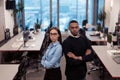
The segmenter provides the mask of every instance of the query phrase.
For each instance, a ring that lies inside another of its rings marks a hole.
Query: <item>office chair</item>
[[[88,22],[88,20],[83,20],[82,22],[82,26],[86,26],[86,25]]]
[[[13,28],[13,34],[14,36],[18,34],[18,26],[17,26]]]
[[[100,65],[98,59],[95,59],[89,63],[88,66],[89,68],[88,73],[90,76],[91,72],[93,72],[99,70],[100,70]]]
[[[99,80],[104,80],[105,75],[104,77],[105,73],[105,71],[106,71],[102,63],[101,62],[98,58],[96,54],[95,53],[94,58],[90,63],[89,65],[88,63],[88,67],[89,67],[87,74],[88,73],[89,76],[92,72],[97,71],[99,71],[99,76],[97,76],[101,79]]]
[[[25,74],[26,76],[27,69],[29,65],[30,58],[26,56],[27,54],[27,52],[24,52],[22,58],[22,60],[18,68],[18,71],[13,79],[14,80],[22,80],[23,77],[25,78],[27,77],[24,77]],[[25,79],[23,79],[25,80],[27,79]]]

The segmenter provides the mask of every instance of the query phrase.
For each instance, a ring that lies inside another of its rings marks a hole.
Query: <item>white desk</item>
[[[45,32],[41,32],[33,36],[33,40],[28,40],[26,44],[26,47],[25,47],[22,45],[19,50],[20,51],[39,51],[41,47],[45,36]]]
[[[32,39],[27,41],[26,45],[28,46],[26,47],[24,47],[23,37],[23,33],[22,32],[20,33],[19,34],[12,38],[6,43],[2,46],[0,47],[0,51],[33,51],[40,50],[44,37],[45,32],[41,32],[37,34],[36,33],[33,37],[33,41]]]
[[[16,74],[18,70],[19,65],[17,64],[11,64],[13,65],[9,64],[2,65],[4,64],[0,65],[0,80],[13,80],[13,79]]]
[[[107,51],[107,46],[92,46],[96,53],[99,58],[107,70],[111,75],[113,78],[120,78],[120,64],[117,64],[112,58],[113,54],[112,56],[112,53],[109,53],[108,49]]]
[[[86,31],[86,34],[87,38],[94,42],[106,42],[107,41],[107,37],[105,40],[104,38],[102,39],[98,36],[90,36],[96,33],[95,32],[95,31]]]
[[[12,38],[6,43],[2,46],[0,47],[0,51],[15,51],[19,50],[19,49],[23,44],[23,42],[22,41],[18,41],[16,40],[23,36],[22,34],[24,34],[22,32]]]

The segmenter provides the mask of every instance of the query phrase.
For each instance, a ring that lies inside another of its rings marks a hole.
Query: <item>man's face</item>
[[[69,29],[72,34],[72,35],[77,36],[78,35],[79,27],[78,23],[71,23],[69,27]]]

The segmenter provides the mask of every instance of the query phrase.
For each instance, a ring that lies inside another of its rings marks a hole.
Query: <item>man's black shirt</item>
[[[92,54],[91,54],[87,56],[86,57],[85,53],[87,49],[91,49],[91,46],[87,38],[86,40],[86,37],[83,37],[82,34],[80,37],[76,38],[72,36],[69,36],[65,41],[64,39],[63,46],[63,52],[65,56],[66,60],[66,75],[69,76],[78,75],[80,79],[81,78],[84,78],[86,74],[87,69],[86,66],[86,61],[88,61],[92,58]],[[82,61],[73,59],[74,58],[70,58],[67,56],[68,52],[72,52],[73,53],[77,56],[82,56],[83,60]],[[80,72],[78,73],[80,74],[77,73],[76,75],[76,72],[74,74],[74,71],[76,71]],[[79,70],[76,70],[77,69]]]

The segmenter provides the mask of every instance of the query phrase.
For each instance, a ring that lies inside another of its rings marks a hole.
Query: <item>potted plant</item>
[[[40,28],[40,25],[38,20],[37,18],[37,23],[36,21],[35,26],[36,32],[39,32]]]
[[[99,32],[103,32],[103,28],[100,23],[97,25],[97,29],[95,29]]]
[[[109,49],[110,47],[110,50],[113,45],[112,40],[112,36],[109,32],[109,34],[107,34],[107,45]]]
[[[109,34],[107,34],[107,42],[110,43],[112,42],[112,36],[109,32]]]
[[[105,23],[106,13],[103,8],[102,10],[101,8],[101,10],[98,16],[99,21],[103,24],[101,24],[102,26],[103,29],[105,25]]]
[[[40,28],[40,24],[39,23],[35,23],[35,26],[36,32],[39,32]]]

